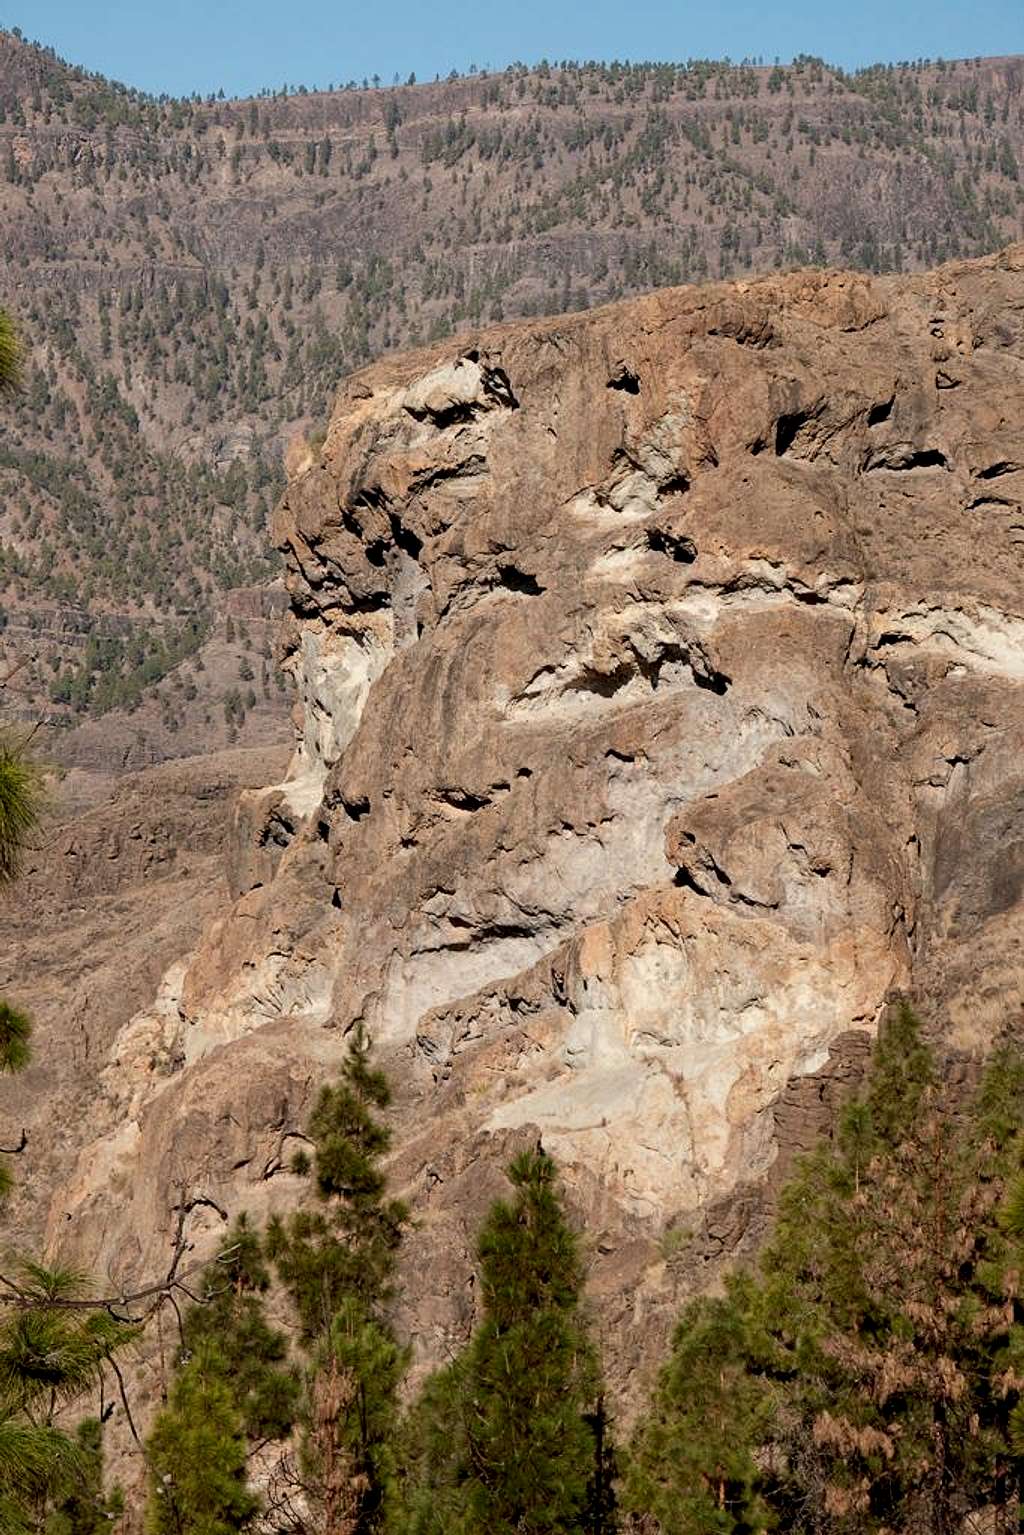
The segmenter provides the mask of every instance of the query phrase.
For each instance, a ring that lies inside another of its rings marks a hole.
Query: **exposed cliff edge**
[[[867,1039],[891,987],[913,986],[956,1047],[974,1051],[1022,1007],[1024,839],[1024,245],[911,280],[811,271],[750,283],[665,291],[590,313],[496,329],[372,366],[343,385],[321,454],[292,478],[275,520],[289,562],[290,655],[301,697],[292,777],[240,801],[231,871],[237,902],[118,1039],[104,1073],[107,1123],[52,1214],[91,1262],[144,1265],[161,1251],[181,1180],[234,1213],[294,1197],[283,1161],[314,1084],[341,1054],[343,1030],[361,1017],[385,1051],[400,1090],[396,1173],[423,1218],[409,1245],[407,1295],[424,1357],[437,1357],[472,1314],[467,1243],[511,1139],[541,1134],[591,1218],[594,1293],[613,1331],[612,1372],[621,1382],[648,1317],[666,1319],[677,1296],[665,1230],[695,1224],[768,1175],[783,1139],[802,1138],[799,1083]],[[727,1217],[710,1242],[738,1241],[745,1217]]]

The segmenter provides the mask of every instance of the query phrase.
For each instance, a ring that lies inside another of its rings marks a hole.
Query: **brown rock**
[[[778,1147],[798,1148],[834,1102],[830,1056],[851,1081],[891,988],[915,989],[961,1050],[977,1051],[1022,1008],[1024,548],[1024,247],[910,280],[814,271],[732,286],[671,290],[586,314],[500,329],[379,364],[343,385],[320,458],[291,482],[275,521],[289,564],[290,662],[300,688],[300,737],[291,779],[240,811],[233,881],[241,900],[209,934],[160,1018],[142,1014],[120,1040],[106,1078],[118,1135],[82,1157],[70,1225],[86,1233],[111,1171],[133,1167],[135,1201],[88,1251],[98,1261],[143,1238],[137,1262],[153,1260],[173,1181],[196,1167],[226,1207],[266,1203],[270,1144],[302,1106],[300,1087],[341,1055],[345,1029],[362,1018],[383,1048],[400,1088],[395,1175],[423,1218],[410,1244],[406,1296],[424,1360],[469,1326],[472,1231],[516,1136],[538,1134],[559,1160],[595,1240],[594,1282],[617,1384],[652,1354],[687,1278],[666,1255],[665,1233],[697,1231],[710,1264],[754,1238]],[[136,1059],[160,1027],[179,1069],[140,1087]]]

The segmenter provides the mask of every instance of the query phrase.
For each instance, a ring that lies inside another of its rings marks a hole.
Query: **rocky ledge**
[[[275,521],[290,571],[289,660],[299,687],[296,755],[286,782],[241,796],[230,865],[236,902],[116,1042],[104,1074],[109,1129],[84,1154],[53,1218],[91,1261],[121,1269],[157,1261],[182,1184],[231,1211],[259,1211],[296,1197],[286,1155],[314,1087],[342,1053],[344,1031],[364,1019],[398,1085],[396,1177],[422,1217],[408,1249],[406,1297],[424,1359],[436,1358],[472,1318],[469,1257],[474,1223],[516,1138],[539,1136],[560,1161],[592,1237],[592,1285],[609,1333],[612,1375],[624,1383],[679,1298],[672,1232],[702,1232],[708,1256],[743,1243],[782,1149],[805,1141],[836,1064],[852,1071],[892,987],[911,988],[958,1052],[977,1052],[1022,1009],[1024,838],[1024,245],[909,280],[816,270],[740,284],[670,290],[589,313],[495,329],[375,365],[343,384],[322,450],[297,463]]]

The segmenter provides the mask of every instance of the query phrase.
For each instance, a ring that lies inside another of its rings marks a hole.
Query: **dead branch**
[[[113,1371],[117,1380],[121,1401],[132,1436],[138,1448],[144,1453],[144,1447],[137,1430],[131,1411],[123,1374],[117,1362],[112,1353],[108,1351],[105,1357]]]
[[[0,1304],[17,1310],[86,1311],[105,1310],[117,1321],[133,1326],[143,1326],[165,1302],[180,1294],[200,1305],[204,1298],[193,1291],[186,1281],[214,1263],[223,1263],[233,1255],[234,1247],[223,1250],[214,1256],[183,1267],[185,1256],[194,1249],[188,1234],[188,1218],[199,1207],[212,1208],[226,1222],[228,1213],[210,1197],[200,1195],[184,1200],[174,1208],[177,1218],[172,1244],[172,1254],[166,1274],[160,1279],[131,1290],[124,1290],[117,1294],[92,1297],[48,1297],[36,1287],[24,1284],[0,1271]]]
[[[21,669],[25,667],[32,658],[28,656],[24,656],[21,660],[17,661],[12,664],[4,675],[0,676],[0,687],[5,687]]]

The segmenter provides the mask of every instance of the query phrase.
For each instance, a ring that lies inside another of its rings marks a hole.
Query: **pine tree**
[[[638,1434],[627,1489],[632,1508],[655,1514],[675,1534],[768,1528],[771,1516],[786,1531],[952,1535],[976,1509],[1010,1507],[1021,1462],[1012,1432],[1024,1373],[1024,1323],[1017,1294],[1024,1253],[1016,1242],[1024,1230],[1024,1189],[1018,1219],[1006,1187],[1024,1151],[1024,1056],[1013,1046],[995,1051],[973,1103],[960,1102],[955,1085],[942,1086],[914,1013],[900,1006],[881,1029],[866,1090],[842,1113],[834,1138],[803,1160],[781,1194],[775,1230],[756,1271],[731,1278],[723,1301],[698,1302],[685,1312],[649,1415]]]
[[[233,1535],[250,1527],[259,1510],[259,1501],[247,1484],[246,1440],[242,1415],[234,1404],[230,1383],[225,1379],[223,1358],[211,1342],[203,1339],[175,1379],[167,1408],[158,1416],[148,1443],[150,1494],[147,1510],[147,1528],[151,1535]]]
[[[605,1498],[594,1499],[599,1373],[595,1349],[589,1340],[583,1304],[583,1271],[577,1240],[562,1211],[554,1162],[542,1150],[517,1156],[509,1171],[516,1198],[494,1204],[478,1243],[483,1317],[465,1352],[430,1382],[410,1419],[404,1494],[404,1528],[418,1535],[465,1535],[483,1529],[494,1535],[570,1535],[612,1525]]]
[[[353,1033],[339,1083],[322,1089],[307,1129],[315,1150],[312,1165],[301,1152],[292,1169],[313,1176],[319,1205],[293,1214],[287,1221],[272,1219],[267,1229],[268,1252],[295,1303],[304,1342],[313,1345],[329,1337],[336,1311],[353,1296],[361,1297],[371,1309],[389,1300],[397,1252],[408,1217],[406,1205],[386,1196],[386,1179],[379,1163],[390,1147],[390,1130],[374,1116],[390,1104],[390,1089],[385,1075],[370,1066],[370,1042],[361,1025]]]
[[[204,1279],[201,1304],[190,1307],[183,1321],[184,1348],[189,1354],[207,1345],[220,1359],[224,1378],[231,1386],[233,1403],[240,1413],[247,1438],[252,1443],[286,1438],[294,1425],[299,1387],[298,1372],[287,1364],[287,1340],[283,1332],[271,1326],[266,1319],[264,1298],[270,1286],[270,1272],[264,1259],[262,1242],[243,1212]]]
[[[397,1393],[408,1362],[408,1351],[398,1344],[389,1326],[373,1315],[362,1297],[351,1296],[338,1307],[329,1338],[317,1349],[311,1371],[301,1461],[304,1485],[312,1491],[325,1530],[344,1535],[358,1535],[386,1528],[389,1496],[394,1479],[394,1445],[398,1414]]]
[[[859,1117],[857,1110],[863,1106],[867,1113],[871,1139],[876,1148],[893,1148],[912,1133],[919,1122],[925,1100],[935,1087],[936,1073],[933,1054],[923,1038],[920,1021],[908,1002],[900,1000],[884,1019],[876,1041],[866,1091],[843,1117],[839,1133],[848,1137],[851,1123]]]
[[[312,1162],[300,1155],[295,1170],[312,1175],[318,1204],[269,1225],[268,1250],[295,1303],[302,1338],[311,1360],[302,1415],[303,1433],[296,1480],[300,1492],[332,1535],[366,1535],[384,1528],[391,1482],[398,1387],[407,1363],[407,1351],[397,1343],[389,1318],[397,1251],[409,1216],[405,1204],[388,1196],[381,1160],[390,1146],[390,1132],[377,1116],[391,1102],[387,1078],[370,1064],[370,1041],[361,1026],[353,1033],[338,1084],[322,1089],[308,1127],[314,1150]]]
[[[399,1438],[398,1491],[393,1504],[389,1535],[471,1535],[466,1495],[468,1453],[464,1421],[465,1407],[471,1387],[467,1371],[468,1349],[449,1364],[429,1377],[402,1423]]]
[[[750,1350],[746,1297],[735,1284],[731,1293],[722,1298],[698,1298],[686,1307],[675,1332],[670,1358],[658,1380],[652,1405],[632,1445],[622,1502],[627,1508],[654,1516],[663,1535],[746,1535],[771,1528],[775,1521],[760,1492],[761,1477],[756,1454],[768,1438],[772,1419],[771,1394],[747,1368]]]
[[[107,1359],[135,1336],[135,1330],[114,1319],[106,1310],[77,1307],[88,1296],[83,1276],[68,1268],[47,1267],[24,1259],[17,1265],[16,1278],[24,1304],[8,1309],[0,1320],[0,1530],[5,1535],[36,1531],[57,1502],[72,1495],[88,1478],[89,1464],[84,1441],[74,1440],[58,1426],[57,1418],[98,1385]]]
[[[863,1531],[920,1528],[947,1535],[975,1502],[989,1500],[1000,1451],[1000,1424],[988,1410],[991,1358],[1006,1333],[1006,1312],[992,1286],[1001,1282],[991,1266],[1001,1185],[993,1175],[993,1142],[985,1137],[981,1104],[973,1111],[977,1130],[966,1130],[948,1094],[937,1087],[934,1063],[912,1011],[902,1005],[881,1030],[867,1091],[842,1117],[836,1142],[808,1158],[782,1196],[776,1231],[762,1258],[763,1283],[752,1310],[761,1327],[761,1352],[751,1360],[776,1387],[775,1445],[784,1465],[773,1495],[787,1527]],[[1024,1096],[1012,1108],[1018,1133],[1024,1118]]]
[[[283,1334],[267,1324],[263,1298],[270,1281],[260,1241],[243,1214],[205,1275],[202,1298],[184,1316],[181,1360],[165,1411],[158,1417],[148,1447],[150,1494],[147,1516],[152,1535],[222,1535],[247,1528],[260,1510],[260,1502],[247,1484],[246,1467],[250,1448],[287,1436],[294,1422],[299,1384],[296,1372],[286,1365],[287,1344]]]

